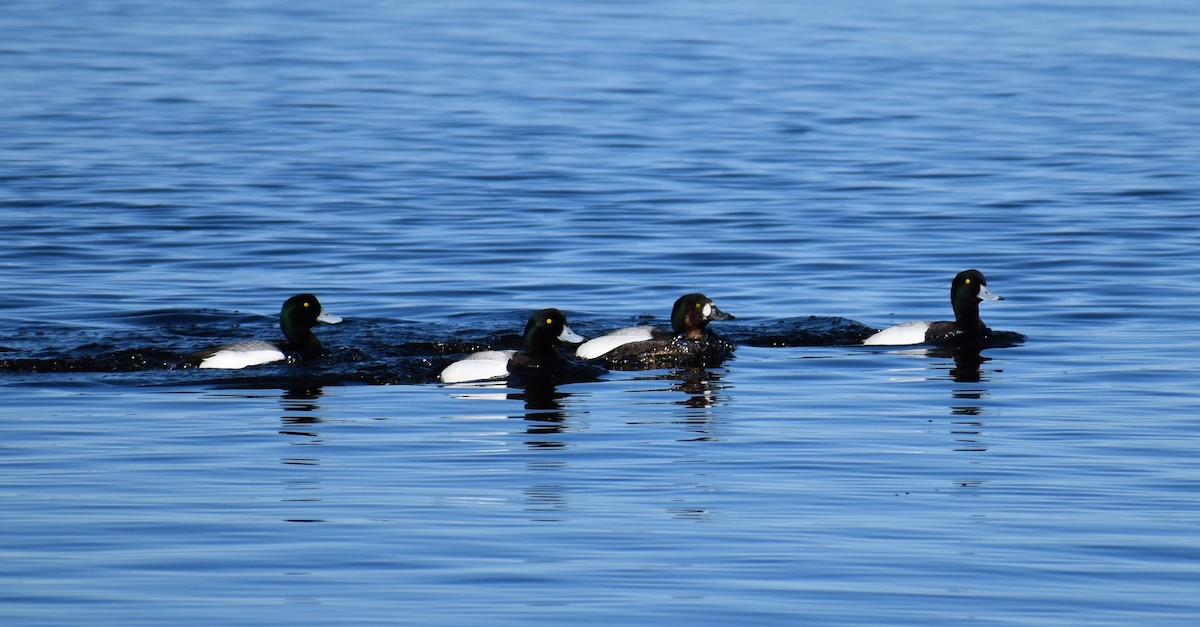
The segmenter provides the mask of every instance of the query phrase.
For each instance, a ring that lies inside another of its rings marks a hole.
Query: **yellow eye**
[[[306,302],[303,302],[303,307],[307,308],[310,307],[310,303],[308,301],[304,301]]]
[[[696,303],[695,306],[696,309],[700,309],[702,307],[702,303]]]
[[[553,322],[551,318],[547,318],[545,322],[547,323],[545,324],[552,324]]]
[[[972,279],[968,278],[964,280],[966,285],[970,285],[971,284],[971,280]]]

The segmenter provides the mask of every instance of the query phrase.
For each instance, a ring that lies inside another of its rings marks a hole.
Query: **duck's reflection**
[[[971,473],[978,472],[980,459],[973,456],[989,451],[988,441],[987,402],[990,397],[990,383],[994,375],[1001,371],[986,366],[992,359],[981,354],[980,349],[959,347],[940,347],[906,352],[906,354],[931,358],[930,369],[934,372],[923,378],[930,381],[947,380],[954,382],[950,392],[951,400],[948,406],[950,417],[948,433],[951,440],[951,451],[972,454],[965,469]],[[952,482],[958,494],[971,496],[986,485],[986,480],[973,477],[969,476],[954,478]]]
[[[285,390],[280,400],[282,410],[280,434],[297,436],[309,438],[309,442],[297,442],[293,444],[320,444],[320,435],[313,429],[323,420],[315,413],[321,408],[317,402],[324,392],[320,387],[299,386]]]
[[[297,438],[288,443],[294,446],[309,447],[318,446],[323,443],[321,434],[316,431],[316,427],[324,420],[316,414],[321,409],[318,400],[322,395],[322,388],[310,386],[297,386],[285,390],[279,400],[282,409],[280,434]],[[315,493],[321,489],[320,474],[305,473],[288,477],[284,482],[284,488],[288,495],[281,500],[286,503],[298,503],[317,502],[321,500]],[[313,468],[320,465],[320,459],[313,455],[284,456],[279,460],[285,466]],[[292,516],[284,519],[288,522],[323,522],[318,518],[299,516]]]
[[[682,442],[713,442],[721,440],[714,426],[718,423],[721,407],[728,404],[727,385],[724,381],[726,371],[722,369],[688,368],[675,371],[671,375],[676,381],[671,390],[683,393],[687,397],[674,402],[684,408],[677,423],[683,425],[689,435],[678,440]],[[709,494],[719,490],[709,483],[711,477],[707,469],[707,452],[703,449],[689,449],[689,453],[675,462],[689,465],[693,470],[694,483],[689,483],[686,490],[679,493],[667,509],[668,513],[676,519],[697,522],[706,522],[712,519],[713,511],[705,505]]]
[[[717,408],[727,404],[728,400],[724,393],[726,386],[723,382],[724,372],[719,370],[709,370],[702,368],[691,368],[673,373],[679,381],[672,388],[688,396],[675,403],[687,408],[678,422],[696,436],[687,438],[690,441],[715,441],[721,439],[713,433],[713,424],[717,417]]]
[[[494,417],[508,420],[504,432],[515,441],[522,441],[527,454],[523,462],[530,475],[522,490],[525,513],[530,521],[547,522],[562,522],[571,516],[572,479],[578,472],[571,472],[570,462],[577,457],[560,454],[577,445],[580,416],[586,414],[578,402],[592,394],[586,387],[549,381],[511,380],[447,386],[453,397],[474,400],[518,402],[520,409],[512,408]],[[668,417],[666,424],[684,424],[690,433],[680,441],[698,441],[717,440],[713,430],[722,406],[729,403],[725,369],[687,368],[668,372],[662,371],[632,380],[651,383],[633,391],[653,393],[660,408],[653,412]],[[707,483],[706,461],[701,450],[697,449],[676,462],[695,465],[696,482],[693,488],[697,496],[671,498],[664,508],[675,518],[692,521],[709,521],[712,512],[706,505],[704,496],[715,490]],[[517,448],[508,451],[516,455]]]
[[[508,394],[508,399],[523,402],[524,413],[513,417],[525,421],[525,445],[532,451],[559,451],[567,448],[567,443],[562,438],[568,427],[568,416],[567,407],[571,394],[558,389],[552,381],[531,382],[523,388],[514,390]],[[529,520],[536,522],[561,522],[569,504],[566,488],[561,484],[543,479],[537,483],[527,486],[524,490],[525,503],[524,510],[529,514]],[[559,472],[567,468],[567,463],[557,456],[547,457],[540,456],[527,462],[528,469],[536,472],[538,476]]]
[[[668,373],[644,377],[648,381],[671,381],[669,387],[656,387],[643,391],[654,393],[664,392],[681,393],[684,397],[668,402],[686,408],[678,414],[678,419],[673,422],[686,426],[690,432],[698,433],[700,437],[691,437],[687,439],[702,441],[718,439],[712,436],[712,426],[718,416],[717,409],[728,404],[727,386],[724,382],[725,370],[691,367],[672,371]]]
[[[950,371],[951,378],[958,383],[977,383],[985,380],[984,370],[980,367],[991,359],[983,356],[980,351],[966,348],[954,350],[952,356],[955,365]]]
[[[564,401],[570,397],[570,393],[559,391],[552,382],[537,382],[509,393],[508,399],[524,402],[525,415],[519,417],[526,421],[527,446],[536,449],[560,449],[566,446],[565,442],[554,437],[562,434],[567,426],[567,414]]]
[[[648,392],[682,392],[687,397],[672,403],[691,408],[706,409],[726,404],[727,400],[723,393],[725,386],[722,382],[724,375],[724,370],[711,370],[704,368],[685,368],[661,374],[642,377],[636,380],[657,381],[671,381],[671,386],[663,388],[659,387],[644,390]]]
[[[540,522],[563,522],[562,513],[566,511],[568,507],[566,495],[563,486],[555,484],[537,484],[527,487],[524,492],[525,498],[525,505],[524,510],[529,513],[531,521]]]
[[[680,381],[671,388],[687,394],[688,398],[678,401],[677,404],[696,409],[705,409],[712,408],[725,403],[724,397],[720,392],[725,388],[721,383],[723,377],[721,372],[702,368],[689,368],[674,372],[672,376]]]
[[[945,349],[940,353],[930,351],[936,355],[952,358],[953,365],[949,370],[949,378],[959,385],[951,391],[952,403],[949,407],[952,418],[950,432],[955,442],[955,451],[964,452],[984,452],[989,449],[983,439],[986,425],[982,418],[985,413],[983,402],[989,395],[987,385],[993,372],[982,367],[992,359],[982,355],[978,349],[958,347]]]
[[[958,384],[951,392],[952,402],[949,407],[952,417],[950,433],[955,443],[954,450],[958,452],[982,453],[987,451],[988,447],[984,439],[986,424],[983,418],[985,411],[983,402],[989,395],[987,384],[990,380],[992,372],[982,366],[991,359],[982,355],[978,349],[961,348],[947,349],[947,355],[953,359],[953,366],[949,370],[949,378]]]
[[[527,467],[543,480],[527,486],[524,490],[524,511],[528,513],[530,520],[536,522],[562,522],[569,507],[567,490],[564,485],[551,481],[555,474],[567,469],[567,465],[563,460],[544,458],[528,462]]]

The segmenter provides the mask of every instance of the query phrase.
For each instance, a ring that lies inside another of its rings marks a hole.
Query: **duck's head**
[[[529,318],[524,334],[525,347],[527,352],[535,352],[553,347],[556,341],[575,343],[581,343],[586,339],[571,330],[567,323],[566,317],[560,310],[551,308],[536,311]]]
[[[280,315],[280,322],[284,335],[290,339],[294,339],[303,335],[319,322],[334,324],[341,322],[342,318],[326,312],[316,297],[311,294],[301,294],[290,298],[283,303]]]
[[[964,314],[978,316],[978,306],[980,302],[1004,300],[1003,296],[991,292],[987,286],[987,280],[981,272],[971,268],[957,274],[952,282],[951,291],[952,305],[957,316],[960,320]]]
[[[672,329],[677,333],[683,334],[687,339],[701,339],[705,329],[709,322],[716,320],[731,320],[736,318],[732,315],[724,312],[718,308],[713,300],[700,293],[691,293],[681,297],[675,302],[672,313]]]

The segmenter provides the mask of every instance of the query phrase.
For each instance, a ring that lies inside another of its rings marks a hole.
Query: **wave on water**
[[[753,324],[744,323],[735,325],[728,323],[729,331],[724,334],[737,344],[760,347],[791,347],[853,345],[859,344],[878,330],[850,319],[839,317],[817,316],[810,316],[775,320]]]
[[[198,350],[255,338],[273,339],[280,334],[272,319],[237,313],[157,311],[122,315],[112,329],[51,325],[14,330],[0,347],[0,374],[51,377],[66,374],[95,373],[98,383],[117,373],[119,383],[139,385],[210,385],[251,388],[364,384],[373,385],[434,383],[440,370],[463,355],[478,351],[520,348],[523,340],[519,332],[494,326],[448,325],[377,319],[349,319],[335,326],[321,326],[315,329],[327,352],[322,358],[301,363],[279,362],[237,370],[197,370],[188,358]],[[561,348],[567,359],[551,383],[559,384],[600,380],[606,370],[672,370],[716,367],[736,358],[736,346],[773,347],[857,346],[877,329],[843,317],[812,316],[780,319],[746,319],[723,323],[712,344],[703,350],[583,363],[568,355],[569,347]],[[628,322],[602,320],[585,314],[573,318],[585,333],[599,334]],[[987,348],[1000,348],[1020,344],[1025,338],[1016,332],[995,331]],[[521,389],[532,383],[513,377],[507,386]],[[518,319],[521,312],[503,313],[493,318]],[[935,347],[930,354],[945,350]]]
[[[364,319],[348,320],[336,326],[322,326],[315,329],[327,352],[322,358],[304,363],[277,363],[237,370],[197,370],[189,365],[186,358],[200,348],[224,345],[248,339],[247,335],[273,339],[279,332],[266,321],[230,316],[155,312],[122,317],[123,328],[103,332],[66,326],[12,334],[0,350],[0,373],[46,375],[61,373],[146,373],[145,385],[196,383],[251,386],[301,382],[312,385],[429,383],[436,381],[437,373],[456,358],[475,351],[520,348],[522,336],[508,329],[449,327],[426,324]],[[721,327],[720,342],[746,346],[785,347],[855,345],[876,330],[843,317],[814,317],[729,323]],[[616,370],[719,366],[728,352],[715,356],[702,352],[691,359],[678,357],[665,362],[604,364]],[[592,364],[568,365],[565,371],[570,381],[596,380],[604,371]],[[620,326],[582,316],[585,326],[599,329]]]

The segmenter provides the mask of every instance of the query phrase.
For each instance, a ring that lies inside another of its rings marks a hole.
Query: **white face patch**
[[[708,318],[711,316],[713,307],[710,303],[705,303],[702,309],[702,313],[704,318]]]

